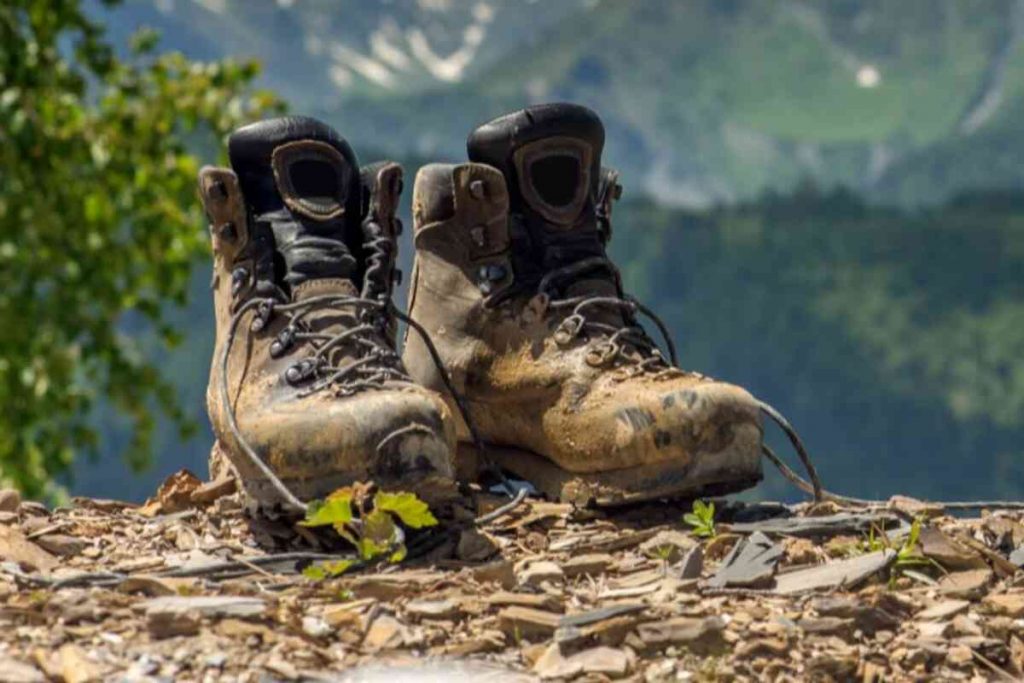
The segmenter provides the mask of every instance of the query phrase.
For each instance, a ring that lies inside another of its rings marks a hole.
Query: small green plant
[[[664,544],[649,550],[647,554],[652,559],[660,560],[666,563],[670,561],[675,547],[669,544]]]
[[[377,492],[370,496],[366,486],[357,485],[336,490],[322,501],[314,501],[308,507],[305,518],[300,524],[307,527],[331,527],[355,548],[361,561],[371,561],[383,558],[392,563],[400,562],[406,558],[405,534],[399,522],[409,528],[418,529],[438,524],[428,505],[414,494],[406,492]],[[307,577],[320,580],[341,575],[355,564],[355,560],[345,559],[340,561],[318,563],[307,567],[303,572]]]
[[[692,527],[691,532],[696,536],[703,538],[712,538],[716,536],[716,531],[714,521],[715,508],[713,502],[706,503],[701,500],[694,500],[692,508],[692,512],[685,514],[683,518],[684,522]]]
[[[932,558],[923,555],[918,552],[917,545],[921,528],[921,519],[915,519],[908,535],[901,546],[897,550],[897,555],[890,576],[890,587],[895,583],[896,578],[909,568],[917,566],[931,566],[936,568],[941,572],[945,573],[944,568]]]
[[[846,551],[847,557],[852,557],[888,549],[894,550],[897,554],[890,571],[890,588],[894,585],[896,580],[907,570],[913,567],[928,566],[936,568],[941,572],[945,573],[945,569],[933,559],[923,555],[918,550],[918,545],[922,524],[921,519],[915,519],[906,537],[900,545],[896,548],[883,529],[872,525],[867,536],[861,543],[849,546]]]

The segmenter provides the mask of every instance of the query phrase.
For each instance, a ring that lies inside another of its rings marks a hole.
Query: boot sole
[[[755,445],[744,439],[738,439],[727,449],[711,454],[699,453],[687,464],[660,463],[597,473],[577,473],[568,471],[534,452],[508,447],[487,447],[485,460],[472,443],[460,443],[457,455],[457,472],[461,478],[480,467],[488,459],[497,466],[530,483],[539,491],[552,499],[581,506],[613,507],[661,499],[684,498],[690,499],[734,493],[753,487],[763,479],[760,451],[760,432]]]
[[[431,507],[448,503],[458,497],[459,493],[456,483],[452,479],[439,475],[410,479],[404,479],[375,482],[380,490],[391,492],[412,492]],[[356,483],[351,476],[337,475],[313,480],[283,480],[282,482],[294,496],[305,502],[323,498],[335,490]],[[246,494],[262,508],[273,508],[281,498],[275,487],[266,481],[251,480],[244,483],[242,487]]]

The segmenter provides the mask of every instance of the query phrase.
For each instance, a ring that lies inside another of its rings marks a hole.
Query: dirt
[[[399,564],[358,565],[339,577],[316,581],[302,574],[303,567],[345,551],[345,544],[287,523],[249,515],[230,481],[206,483],[179,473],[145,506],[85,499],[52,511],[0,491],[0,500],[12,501],[0,516],[0,681],[43,681],[508,680],[858,680],[1016,680],[1024,676],[1024,574],[1017,565],[1024,553],[1024,516],[1021,511],[991,508],[957,513],[902,497],[873,508],[843,508],[832,503],[791,505],[716,502],[714,535],[698,539],[681,519],[689,503],[659,503],[614,510],[590,510],[529,498],[484,524],[473,521],[508,501],[476,489],[451,508],[437,511],[441,526],[409,537],[409,558]]]

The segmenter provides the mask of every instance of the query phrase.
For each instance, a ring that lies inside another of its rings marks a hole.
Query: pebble
[[[983,604],[995,613],[1017,619],[1024,617],[1024,593],[1007,593],[1003,594],[990,595],[984,599]]]
[[[562,583],[565,577],[561,568],[553,562],[549,561],[536,561],[531,563],[518,573],[517,578],[520,585],[538,587],[545,583],[551,583],[555,584]]]
[[[325,638],[334,632],[332,628],[326,621],[319,617],[307,615],[302,620],[302,631],[313,638]]]
[[[970,602],[963,600],[943,600],[927,608],[916,615],[918,619],[923,621],[949,619],[966,611],[970,607]]]
[[[0,512],[17,512],[22,503],[20,493],[14,489],[0,489]]]
[[[564,562],[560,566],[566,578],[573,578],[586,575],[595,576],[602,574],[610,567],[613,561],[611,555],[604,553],[593,553],[573,557]]]
[[[457,617],[460,613],[460,609],[457,603],[451,600],[443,599],[445,600],[416,600],[408,603],[405,607],[405,612],[411,616],[423,619],[451,619]]]

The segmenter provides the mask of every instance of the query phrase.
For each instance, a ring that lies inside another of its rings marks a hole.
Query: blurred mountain
[[[1024,185],[1024,0],[836,0],[825,4],[811,0],[643,0],[558,0],[131,0],[108,17],[112,30],[122,38],[142,24],[162,30],[165,45],[197,58],[230,55],[258,57],[265,63],[265,82],[293,102],[293,109],[324,117],[353,139],[366,140],[389,155],[458,158],[467,132],[475,123],[534,101],[573,100],[595,107],[608,123],[608,158],[662,204],[697,207],[754,197],[765,190],[788,191],[808,177],[824,187],[841,184],[874,201],[909,205],[939,202],[963,190]]]

